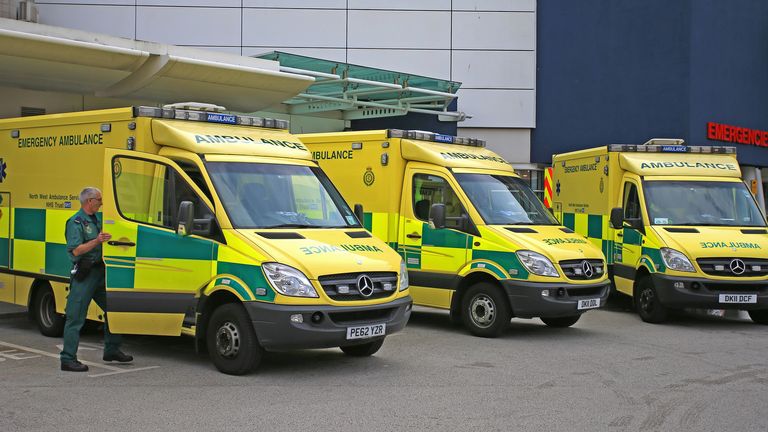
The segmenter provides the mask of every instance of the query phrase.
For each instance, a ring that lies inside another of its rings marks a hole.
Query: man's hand
[[[103,243],[107,241],[112,238],[111,234],[104,232],[100,232],[102,233],[99,233],[96,239],[99,243]]]

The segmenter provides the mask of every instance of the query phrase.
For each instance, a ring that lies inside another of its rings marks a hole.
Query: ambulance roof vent
[[[486,143],[485,140],[463,137],[458,137],[450,135],[440,134],[425,131],[413,130],[408,130],[390,129],[386,132],[389,138],[401,138],[418,140],[435,142],[445,144],[449,144],[464,145],[478,147],[485,147]]]
[[[685,142],[683,139],[671,138],[653,138],[649,140],[643,144],[647,146],[650,145],[664,145],[681,146],[685,144]]]
[[[196,102],[180,102],[176,103],[163,105],[163,109],[173,109],[190,110],[194,110],[212,112],[222,112],[227,111],[225,107],[213,104],[204,103]]]
[[[285,120],[242,115],[229,114],[218,111],[213,111],[196,109],[174,108],[174,106],[183,105],[188,107],[188,103],[183,104],[178,104],[166,105],[162,108],[155,107],[141,106],[133,108],[135,117],[146,117],[170,119],[237,125],[279,129],[289,129],[289,121]],[[207,104],[198,104],[203,105],[225,109],[223,107]]]

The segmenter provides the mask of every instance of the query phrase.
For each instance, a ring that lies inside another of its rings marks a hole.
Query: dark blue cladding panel
[[[726,143],[707,140],[705,124],[709,121],[760,130],[768,130],[768,0],[695,0],[692,12],[691,61],[691,94],[690,137],[692,142],[719,145]],[[768,166],[768,148],[736,144],[726,144],[736,146],[739,160],[742,164]]]
[[[537,2],[537,126],[532,135],[531,161],[549,163],[552,154],[612,143],[641,143],[652,137],[680,137],[690,144],[723,144],[706,139],[706,121],[714,121],[768,131],[768,104],[761,103],[768,91],[768,2],[761,0],[680,0],[676,1],[660,0],[548,0]],[[768,166],[768,149],[738,145],[739,161]]]

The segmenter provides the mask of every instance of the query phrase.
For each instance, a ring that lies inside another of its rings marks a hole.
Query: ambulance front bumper
[[[715,280],[703,278],[687,278],[672,276],[657,273],[651,275],[652,281],[661,302],[665,306],[672,308],[736,309],[743,310],[749,310],[768,309],[768,280],[759,281],[725,280]]]
[[[409,296],[388,303],[370,306],[331,306],[325,305],[309,306],[279,305],[257,302],[248,302],[244,304],[250,317],[260,343],[265,349],[272,350],[327,348],[365,343],[374,340],[379,336],[366,339],[348,339],[348,328],[385,324],[384,336],[398,332],[404,328],[410,317],[413,299]],[[301,323],[297,319],[297,315],[301,316]]]
[[[508,297],[515,317],[523,318],[546,317],[561,317],[579,315],[589,310],[604,306],[610,292],[610,281],[608,280],[599,283],[579,285],[564,283],[542,283],[509,280],[501,282]]]

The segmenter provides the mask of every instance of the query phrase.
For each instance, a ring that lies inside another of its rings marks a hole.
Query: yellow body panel
[[[414,303],[419,305],[444,309],[448,309],[451,307],[451,303],[454,291],[444,289],[413,286],[411,289]]]
[[[109,318],[111,331],[115,333],[132,334],[147,334],[163,336],[181,336],[182,324],[185,314],[150,313],[125,312],[109,312]]]

